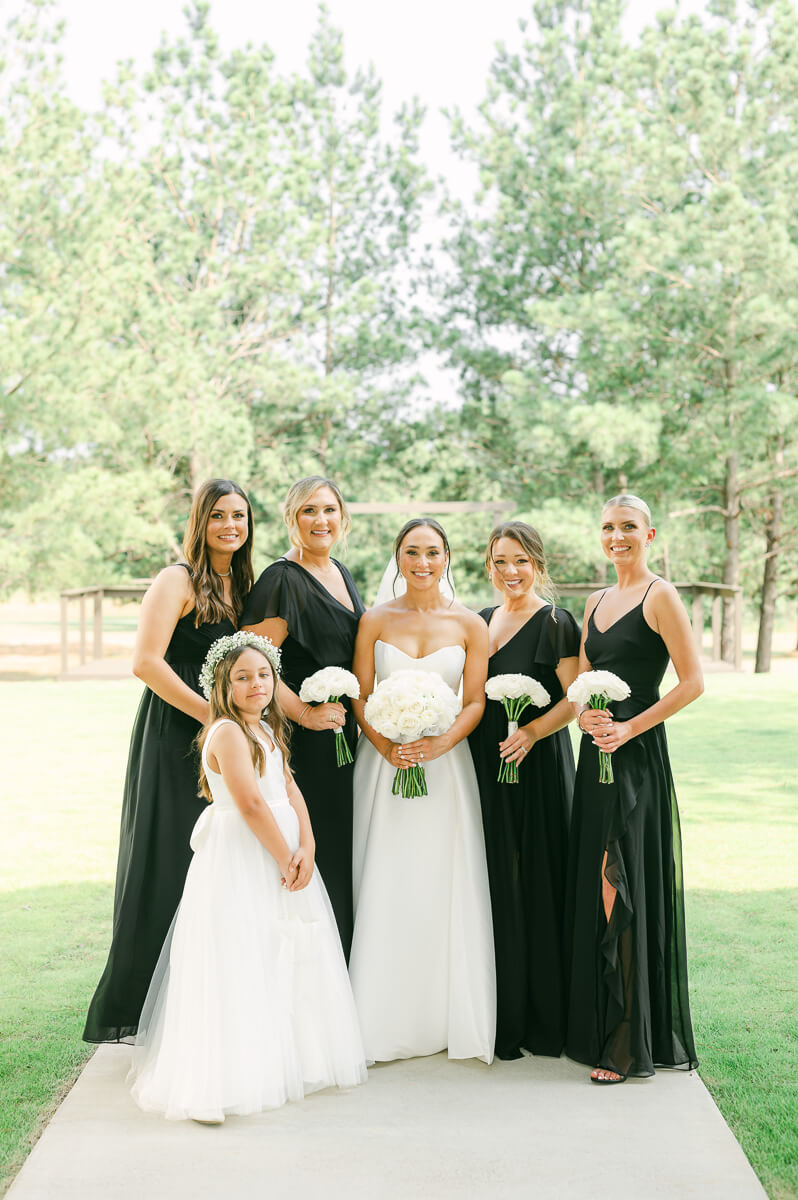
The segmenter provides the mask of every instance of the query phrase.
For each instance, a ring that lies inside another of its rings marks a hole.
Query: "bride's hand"
[[[405,766],[422,765],[426,762],[431,761],[445,754],[450,747],[445,735],[424,737],[397,747],[399,765]]]
[[[346,721],[346,711],[341,703],[335,702],[328,702],[313,706],[308,706],[301,715],[299,723],[305,728],[316,731],[335,730],[344,726]]]

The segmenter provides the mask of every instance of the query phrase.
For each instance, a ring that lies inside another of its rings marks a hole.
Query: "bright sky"
[[[334,25],[343,30],[347,69],[372,63],[383,83],[385,106],[390,113],[415,94],[429,110],[423,136],[423,155],[431,167],[451,173],[446,123],[439,113],[440,108],[457,106],[472,112],[483,96],[489,67],[497,41],[519,43],[518,21],[532,12],[530,0],[326,0]],[[185,31],[184,0],[60,0],[59,7],[66,20],[65,65],[69,93],[79,104],[93,108],[99,101],[101,79],[112,76],[118,60],[132,57],[139,66],[148,66],[163,29],[172,35]],[[318,14],[317,0],[211,0],[211,22],[220,35],[225,50],[250,42],[269,45],[276,53],[278,65],[289,71],[301,67]],[[638,31],[667,0],[628,0],[626,24],[630,34]],[[20,0],[0,0],[0,14],[17,6]]]

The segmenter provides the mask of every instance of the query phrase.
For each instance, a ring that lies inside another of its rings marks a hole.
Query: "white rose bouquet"
[[[518,731],[520,714],[527,706],[544,707],[550,703],[551,698],[548,692],[539,682],[529,675],[508,673],[489,678],[485,684],[485,691],[488,699],[502,703],[508,718],[508,736]],[[497,782],[519,783],[518,762],[501,759]]]
[[[325,703],[331,701],[337,702],[343,694],[351,698],[359,698],[360,694],[359,682],[353,673],[340,667],[332,666],[318,670],[304,680],[299,691],[299,699],[306,703]],[[334,729],[337,767],[351,763],[353,758],[345,736],[343,728],[339,726]]]
[[[606,710],[610,701],[619,701],[628,698],[631,690],[628,684],[614,673],[607,671],[598,670],[580,673],[566,692],[568,700],[575,704],[586,705],[593,709]],[[599,783],[610,784],[614,782],[611,753],[599,750],[600,779]]]
[[[446,732],[454,722],[460,710],[460,704],[454,692],[437,673],[409,669],[396,672],[378,684],[366,702],[364,712],[366,720],[376,731],[393,742],[400,743],[413,741],[423,736],[435,736]],[[424,767],[416,764],[410,767],[397,769],[391,791],[406,798],[428,795]]]

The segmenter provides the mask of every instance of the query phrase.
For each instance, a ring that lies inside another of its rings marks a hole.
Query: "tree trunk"
[[[739,583],[739,531],[740,499],[738,475],[738,457],[735,453],[729,455],[726,460],[725,509],[724,524],[726,543],[726,552],[723,569],[723,584],[736,587]],[[724,597],[722,612],[721,657],[724,662],[735,663],[735,602],[733,597]]]
[[[777,485],[770,498],[770,510],[765,530],[766,550],[763,578],[755,669],[755,673],[768,673],[771,667],[771,654],[778,584],[778,566],[783,516],[783,493]],[[778,471],[783,465],[783,449],[784,439],[780,435],[777,447],[775,459]]]

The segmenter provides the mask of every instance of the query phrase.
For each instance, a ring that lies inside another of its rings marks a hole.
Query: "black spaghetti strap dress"
[[[521,1057],[521,1047],[535,1054],[559,1057],[565,1040],[565,994],[563,948],[563,928],[568,845],[574,777],[574,757],[567,727],[535,744],[519,768],[518,784],[498,783],[499,742],[507,736],[507,716],[501,702],[488,700],[482,720],[469,738],[479,786],[491,894],[497,981],[496,1055],[503,1060]],[[560,659],[579,656],[580,629],[570,612],[548,605],[532,615],[516,634],[489,658],[488,678],[507,673],[526,673],[540,682],[552,696],[549,708],[527,708],[520,716],[521,725],[545,713],[564,696],[556,671]],[[480,613],[488,625],[496,608],[487,608]]]
[[[650,1076],[656,1066],[695,1068],[697,1061],[689,1009],[680,825],[663,723],[628,741],[612,755],[614,784],[599,784],[598,750],[589,735],[582,736],[575,787],[566,920],[570,972],[566,1053],[575,1060],[625,1075]],[[631,686],[629,699],[609,704],[617,720],[627,720],[656,703],[669,656],[664,641],[644,620],[642,602],[602,632],[594,623],[601,597],[589,619],[585,650],[592,669],[613,671]],[[605,876],[617,892],[608,923],[605,917],[600,876],[605,848],[607,852]]]
[[[283,680],[297,695],[304,679],[323,667],[336,666],[351,670],[357,626],[365,608],[353,579],[344,565],[333,560],[342,574],[354,611],[341,604],[317,579],[296,562],[281,558],[268,567],[256,582],[246,602],[241,619],[242,627],[277,617],[284,619],[289,632],[281,647],[281,672]],[[291,722],[291,768],[308,807],[316,845],[316,857],[334,911],[345,956],[349,955],[353,926],[352,853],[353,808],[352,791],[354,764],[337,767],[334,732],[310,730]],[[357,725],[348,699],[341,699],[348,713],[344,730],[353,758],[357,739]]]
[[[192,828],[208,803],[198,795],[199,757],[193,743],[201,727],[198,722],[145,688],[133,727],[124,790],[114,904],[112,941],[107,963],[89,1008],[83,1038],[89,1042],[112,1042],[132,1039],[137,1031],[140,1013],[160,951],[178,905],[192,853],[189,844]],[[229,619],[195,626],[193,611],[178,620],[165,655],[166,662],[189,687],[200,695],[199,674],[209,648],[215,640],[236,630]]]

